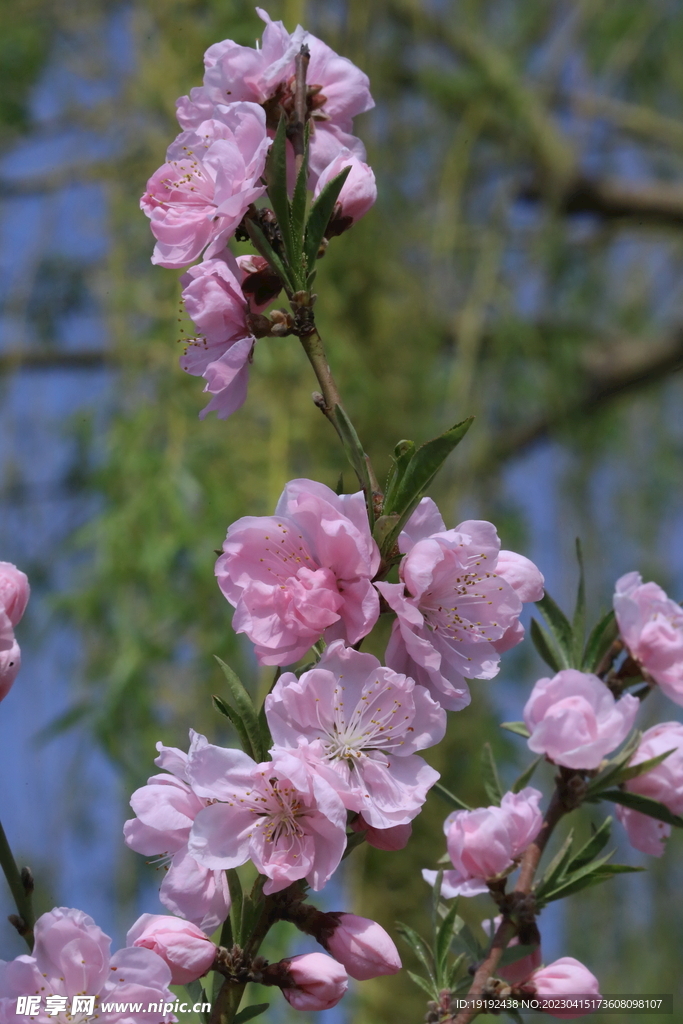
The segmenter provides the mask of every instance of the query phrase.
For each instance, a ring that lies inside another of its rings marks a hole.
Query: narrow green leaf
[[[571,849],[573,841],[573,829],[570,832],[559,850],[549,863],[536,890],[537,899],[543,899],[548,891],[556,886],[560,880],[564,877],[566,867],[571,858]]]
[[[502,799],[503,791],[497,769],[492,749],[490,743],[486,742],[482,748],[481,759],[481,766],[482,778],[484,789],[488,798],[492,804],[499,805]]]
[[[234,1017],[234,1024],[246,1024],[247,1021],[251,1020],[265,1012],[269,1007],[270,1003],[259,1003],[244,1008]]]
[[[585,575],[582,548],[580,538],[576,537],[576,553],[579,570],[579,579],[576,602],[572,624],[573,640],[573,664],[579,669],[581,665],[584,647],[586,620]]]
[[[601,791],[612,786],[621,773],[627,766],[639,745],[642,735],[639,730],[634,730],[628,738],[622,750],[611,760],[604,765],[602,772],[591,781],[588,787],[587,796],[590,799],[595,796]]]
[[[462,945],[467,953],[477,962],[484,958],[486,951],[469,926],[465,922],[459,923],[463,920],[458,917],[456,924],[454,942]]]
[[[276,133],[268,154],[265,173],[268,195],[278,223],[287,260],[292,271],[296,273],[297,261],[292,235],[290,205],[287,186],[286,120],[283,114],[280,119]]]
[[[544,755],[539,755],[518,777],[513,784],[512,789],[512,793],[519,793],[530,781],[537,767],[544,759]]]
[[[300,268],[303,254],[303,248],[306,214],[309,148],[310,122],[307,122],[305,130],[305,140],[303,161],[296,181],[290,209],[293,244],[295,259],[294,267]],[[305,280],[308,268],[304,266],[301,270],[300,280]]]
[[[564,663],[563,667],[573,667],[573,633],[571,624],[565,615],[546,590],[543,598],[535,604],[544,616],[558,647],[561,656]]]
[[[426,993],[431,1000],[438,1000],[439,996],[438,989],[434,983],[430,984],[427,980],[408,969],[407,973],[411,980]]]
[[[397,489],[401,482],[409,464],[415,452],[415,443],[409,440],[400,440],[394,448],[394,453],[392,457],[392,466],[388,475],[385,490],[385,502],[390,507],[395,495]]]
[[[190,999],[193,1004],[201,1004],[210,1003],[202,985],[199,980],[194,980],[184,985]],[[200,1012],[200,1019],[205,1022],[208,1018],[208,1012]],[[224,980],[221,977],[221,982]]]
[[[245,216],[244,223],[250,239],[257,250],[268,262],[281,278],[284,287],[290,297],[297,289],[289,270],[284,262],[271,246],[260,226],[255,220]]]
[[[660,764],[674,752],[677,748],[672,749],[638,764],[629,766],[621,769],[617,778],[613,781],[620,784],[644,774]]]
[[[313,268],[326,230],[335,207],[338,197],[351,169],[347,167],[325,186],[311,208],[306,227],[304,249],[304,253],[309,271]]]
[[[436,782],[433,787],[433,790],[438,793],[441,797],[457,809],[460,810],[472,810],[469,806],[453,794],[440,783],[442,782]]]
[[[407,925],[401,922],[397,922],[397,930],[404,940],[409,944],[416,956],[421,962],[425,968],[432,982],[436,985],[436,980],[433,969],[434,957],[431,949],[428,943],[413,929]]]
[[[438,928],[435,945],[435,954],[437,977],[437,984],[440,988],[446,986],[447,979],[446,972],[448,957],[453,937],[453,927],[457,914],[458,900],[454,900],[452,905]]]
[[[372,487],[368,470],[367,457],[354,427],[342,406],[336,405],[334,411],[334,415],[345,452],[357,476],[366,497],[366,502],[371,532],[374,527],[374,513],[372,497]]]
[[[445,987],[452,989],[454,988],[457,974],[465,959],[465,954],[461,953],[453,962],[449,970],[447,982]]]
[[[529,738],[530,734],[524,722],[505,722],[500,724],[500,727],[525,738]]]
[[[498,964],[498,967],[504,967],[514,963],[533,953],[539,947],[532,945],[518,945],[514,946],[509,946],[504,952]]]
[[[437,872],[432,889],[432,917],[435,937],[437,933],[437,924],[441,902],[441,893],[444,871],[441,867]]]
[[[221,668],[227,683],[232,707],[241,720],[249,740],[252,751],[251,755],[257,763],[264,759],[265,753],[261,745],[261,730],[257,714],[251,699],[239,678],[233,670],[216,655],[216,660]]]
[[[597,624],[591,632],[584,651],[581,669],[587,672],[594,672],[597,668],[612,644],[617,637],[619,632],[614,611],[610,610]]]
[[[248,733],[242,720],[238,713],[219,696],[215,694],[212,697],[212,702],[217,711],[229,720],[237,733],[242,750],[253,758],[253,748]]]
[[[600,792],[599,796],[601,800],[609,800],[640,812],[674,827],[683,828],[683,817],[674,814],[663,804],[650,798],[625,790],[611,789]]]
[[[606,845],[610,838],[612,818],[607,817],[584,845],[578,850],[569,863],[567,869],[567,874],[571,874],[594,860]]]
[[[644,868],[632,867],[624,865],[613,865],[606,863],[608,857],[612,856],[611,852],[607,857],[587,866],[573,875],[567,877],[565,881],[555,889],[544,896],[543,903],[551,902],[572,895],[585,888],[598,884],[609,879],[617,874],[634,873],[645,870]]]
[[[563,668],[567,667],[564,662],[562,655],[556,648],[549,635],[536,619],[532,617],[530,627],[530,633],[531,639],[539,655],[555,672],[559,672]]]
[[[227,869],[226,872],[231,902],[231,908],[230,915],[235,943],[240,945],[242,941],[242,922],[244,898],[241,882],[238,874],[235,869]]]

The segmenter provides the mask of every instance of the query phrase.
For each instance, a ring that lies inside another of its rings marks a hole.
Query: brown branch
[[[683,186],[664,182],[651,182],[636,184],[616,178],[605,178],[576,175],[569,182],[560,195],[555,197],[555,207],[558,212],[569,215],[580,213],[594,214],[604,220],[626,220],[644,225],[683,226]],[[538,179],[521,189],[520,198],[534,201],[544,199],[548,191]]]
[[[67,351],[55,350],[26,349],[11,351],[0,354],[0,373],[11,373],[15,371],[50,370],[68,370],[97,369],[115,365],[116,360],[111,352],[100,350]]]
[[[301,48],[295,59],[295,107],[294,112],[295,120],[291,123],[288,134],[292,142],[295,155],[295,165],[297,177],[302,166],[305,146],[305,126],[308,112],[307,91],[307,72],[310,59],[310,52],[307,44],[302,44]]]

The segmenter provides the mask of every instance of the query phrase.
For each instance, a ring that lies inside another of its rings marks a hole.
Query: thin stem
[[[322,401],[318,403],[322,411],[335,428],[339,432],[334,415],[335,406],[342,404],[338,388],[331,371],[319,332],[316,327],[312,332],[301,336],[300,341],[315,373],[321,390]]]
[[[33,930],[35,922],[35,916],[32,904],[31,889],[24,881],[14,858],[1,822],[0,823],[0,862],[14,900],[18,913],[18,920],[13,922],[31,950],[33,949],[34,941]]]

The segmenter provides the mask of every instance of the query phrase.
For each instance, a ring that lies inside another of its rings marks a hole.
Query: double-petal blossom
[[[235,103],[228,106],[216,107],[211,118],[203,121],[194,129],[181,133],[168,149],[165,164],[150,178],[140,204],[143,211],[150,219],[152,232],[157,240],[152,262],[168,268],[179,268],[191,263],[206,249],[205,257],[210,258],[221,253],[251,204],[265,192],[265,186],[261,182],[270,141],[267,136],[264,110],[255,103]]]
[[[639,573],[631,572],[617,580],[614,598],[614,609],[621,634],[632,657],[639,662],[645,671],[676,704],[683,705],[683,608],[667,596],[663,589],[653,582],[643,583]]]
[[[375,585],[397,616],[386,652],[387,665],[412,677],[431,690],[436,699],[447,709],[460,710],[470,702],[467,678],[491,679],[498,673],[500,653],[520,642],[525,632],[519,622],[523,601],[537,601],[543,596],[543,577],[535,565],[523,556],[502,550],[494,525],[484,521],[467,521],[448,531],[433,500],[424,497],[399,538],[399,549],[406,554],[399,567],[400,584],[379,582]]]
[[[154,762],[168,773],[151,776],[146,785],[133,792],[130,803],[137,817],[126,822],[124,828],[125,843],[138,853],[159,858],[159,863],[167,868],[160,890],[160,900],[172,912],[190,921],[207,933],[214,931],[227,917],[230,907],[229,893],[224,872],[208,868],[198,862],[187,849],[193,821],[208,802],[193,790],[188,774],[189,756],[208,745],[205,737],[191,730],[190,755],[178,749],[156,744],[160,753]]]
[[[636,752],[629,762],[629,768],[668,752],[668,756],[659,764],[642,774],[624,783],[624,788],[629,791],[655,800],[663,804],[675,815],[683,815],[683,725],[678,722],[665,722],[657,725],[644,732]],[[661,856],[664,851],[664,843],[671,833],[671,826],[631,808],[617,805],[616,810],[617,816],[626,829],[631,845],[641,851],[654,856]]]
[[[191,755],[188,771],[194,791],[211,803],[197,815],[193,824],[189,844],[191,854],[209,869],[221,870],[238,867],[251,859],[258,871],[269,878],[262,891],[267,894],[280,891],[294,881],[305,877],[314,890],[321,889],[339,865],[346,843],[346,812],[335,790],[286,751],[273,751],[273,761],[257,763],[240,751],[208,744]]]
[[[446,714],[423,687],[416,685],[414,680],[385,667],[371,654],[358,652],[338,641],[329,646],[316,666],[298,679],[292,672],[283,674],[266,700],[266,714],[275,746],[296,749],[307,743],[309,763],[338,791],[347,809],[362,812],[364,820],[378,830],[409,823],[420,811],[429,789],[440,776],[415,752],[438,743],[445,734]]]
[[[362,492],[338,496],[329,488],[314,481],[301,479],[288,482],[272,517],[244,517],[230,526],[215,570],[222,593],[235,608],[232,628],[247,635],[255,645],[256,656],[262,665],[285,665],[295,663],[324,634],[328,640],[343,639],[352,645],[370,632],[379,615],[379,599],[371,583],[379,564],[379,550],[370,533]]]

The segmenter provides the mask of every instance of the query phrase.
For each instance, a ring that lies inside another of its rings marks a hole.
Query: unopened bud
[[[198,979],[210,969],[216,958],[217,948],[203,931],[189,921],[167,915],[143,914],[130,929],[127,935],[127,947],[135,946],[147,948],[159,955],[171,969],[171,982],[177,985],[186,985]]]
[[[334,959],[321,953],[315,952],[294,957],[281,962],[286,971],[282,988],[283,994],[292,1007],[301,1011],[321,1011],[335,1006],[344,995],[348,987],[348,976],[343,966]]]
[[[324,916],[328,919],[336,919],[338,923],[324,943],[325,947],[343,965],[350,976],[357,980],[366,980],[383,975],[396,974],[401,968],[401,960],[396,946],[386,931],[375,921],[347,913],[332,913]]]

